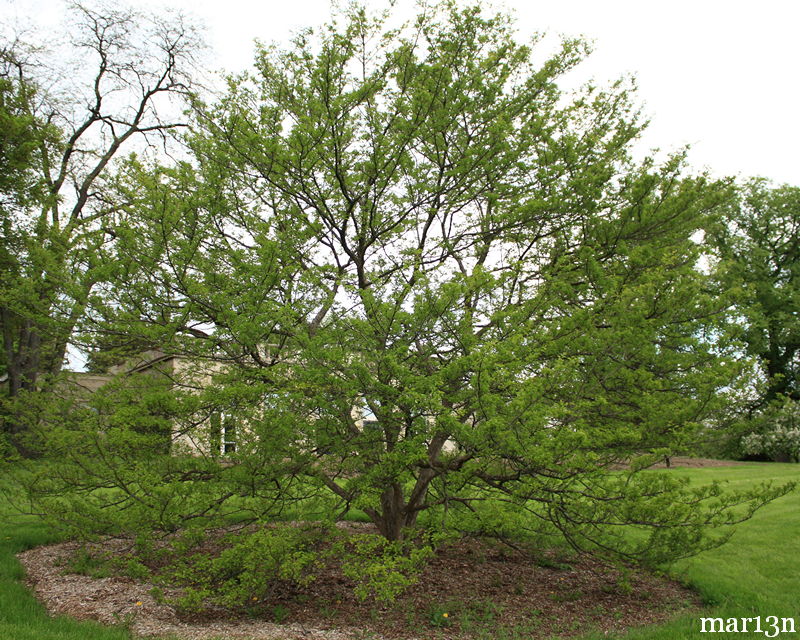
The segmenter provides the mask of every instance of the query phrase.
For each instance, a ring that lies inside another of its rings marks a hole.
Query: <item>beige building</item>
[[[118,380],[121,376],[128,380],[134,380],[140,376],[148,376],[166,382],[169,386],[198,391],[210,385],[214,375],[222,371],[223,366],[220,362],[167,354],[159,350],[149,350],[138,355],[123,364],[110,368],[108,374],[70,373],[60,387],[71,394],[83,395],[94,392],[113,380]],[[170,436],[169,449],[174,452],[188,452],[203,455],[222,455],[235,453],[240,440],[248,431],[246,420],[227,415],[223,410],[200,416],[188,416],[173,423]],[[363,429],[378,428],[378,422],[368,409],[353,407],[351,414],[357,426]],[[456,449],[455,443],[449,439],[442,448],[448,453]]]
[[[213,374],[220,370],[220,364],[212,361],[191,360],[183,356],[169,354],[159,350],[147,350],[122,364],[111,367],[107,374],[94,374],[82,372],[69,372],[57,388],[60,395],[80,398],[97,391],[114,380],[124,379],[128,381],[147,380],[147,388],[152,388],[150,382],[154,380],[162,381],[168,386],[190,389],[201,389],[210,384]],[[233,420],[220,413],[215,413],[208,418],[186,421],[192,428],[179,424],[173,424],[169,445],[171,451],[187,451],[206,454],[213,453],[225,454],[235,452],[237,443],[237,426]]]

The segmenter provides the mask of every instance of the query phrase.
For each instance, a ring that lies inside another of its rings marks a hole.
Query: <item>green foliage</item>
[[[54,460],[45,472],[33,470],[27,486],[41,510],[85,533],[144,533],[222,527],[235,518],[264,532],[252,544],[242,540],[220,557],[198,557],[193,606],[221,585],[233,603],[271,584],[244,568],[250,559],[272,566],[287,580],[301,581],[313,574],[313,547],[280,544],[264,525],[292,516],[294,504],[314,505],[314,519],[329,522],[355,509],[367,515],[381,535],[344,548],[354,559],[344,567],[358,582],[359,596],[389,599],[409,584],[430,552],[428,543],[412,544],[418,520],[532,540],[555,535],[584,550],[657,563],[702,550],[726,538],[707,533],[750,514],[791,487],[728,494],[715,485],[698,489],[644,468],[655,458],[637,458],[625,472],[617,467],[644,452],[662,455],[693,440],[702,423],[727,401],[723,392],[742,368],[727,343],[712,343],[726,325],[729,300],[715,295],[707,277],[696,268],[702,249],[693,239],[730,195],[729,185],[686,174],[683,157],[633,162],[629,148],[643,127],[626,83],[565,93],[558,83],[586,55],[586,44],[568,39],[542,64],[534,64],[536,43],[519,44],[509,17],[445,2],[396,31],[355,5],[317,34],[302,33],[288,50],[259,49],[254,74],[230,79],[226,94],[213,104],[195,103],[189,160],[164,167],[131,157],[115,180],[114,200],[123,204],[105,266],[108,285],[87,303],[105,330],[182,355],[188,368],[168,374],[173,387],[138,390],[132,376],[108,385],[82,409],[74,402],[41,431]],[[236,452],[219,451],[222,416],[237,427]]]
[[[490,629],[495,632],[499,629],[496,621],[501,612],[500,608],[490,600],[470,598],[463,600],[451,600],[441,603],[433,603],[425,610],[425,618],[429,626],[436,628],[449,628],[456,627],[463,633],[473,634]]]
[[[125,562],[122,568],[122,573],[127,576],[135,580],[143,581],[147,579],[151,576],[151,573],[147,566],[135,558],[128,558]]]
[[[40,443],[27,437],[27,428],[36,422],[36,414],[19,416],[16,400],[25,395],[42,396],[33,406],[46,402],[66,359],[67,348],[79,326],[92,327],[86,308],[90,296],[97,295],[109,274],[107,244],[114,239],[110,224],[122,211],[112,200],[109,185],[115,172],[115,163],[133,141],[159,134],[166,145],[169,131],[178,125],[163,117],[164,106],[187,92],[192,83],[186,73],[196,46],[192,27],[173,15],[167,20],[121,8],[100,10],[76,4],[68,6],[75,19],[49,51],[29,45],[22,39],[0,42],[0,309],[0,331],[4,348],[0,353],[0,373],[8,375],[0,396],[0,421],[12,445],[27,458],[41,453]],[[69,59],[80,60],[80,70],[69,68]]]
[[[427,609],[426,615],[429,625],[434,627],[443,628],[449,627],[453,625],[452,612],[452,608],[446,605],[434,604]]]
[[[24,584],[24,572],[15,554],[36,546],[56,542],[53,530],[37,518],[23,515],[16,506],[24,501],[24,496],[17,494],[11,481],[16,472],[15,467],[4,465],[0,471],[0,637],[18,640],[101,640],[131,640],[127,630],[116,627],[107,627],[91,621],[80,621],[64,616],[52,617]]]
[[[243,607],[272,595],[277,584],[282,582],[302,586],[314,580],[314,571],[319,565],[321,555],[316,551],[327,531],[319,526],[297,527],[290,525],[232,534],[224,537],[219,541],[223,548],[217,555],[202,552],[179,556],[176,564],[169,569],[168,576],[170,580],[186,586],[185,593],[178,602],[184,609],[198,609],[207,601],[234,607]]]
[[[19,428],[15,425],[14,412],[6,397],[14,394],[19,384],[21,371],[14,361],[14,350],[18,331],[24,332],[25,318],[43,311],[43,306],[37,298],[37,290],[24,280],[31,270],[47,268],[47,261],[36,244],[41,242],[43,233],[33,219],[26,219],[25,212],[31,209],[38,210],[49,205],[52,197],[48,192],[45,160],[41,153],[57,153],[61,144],[61,132],[54,123],[36,112],[35,106],[42,99],[36,83],[17,72],[20,64],[12,50],[1,47],[0,52],[0,333],[3,339],[3,348],[0,352],[0,375],[6,379],[0,390],[0,456],[5,459],[17,451],[22,444],[17,435]]]
[[[193,538],[189,543],[183,536],[160,552],[161,557],[178,558],[159,574],[159,580],[184,586],[186,591],[177,603],[183,608],[197,610],[209,602],[234,607],[249,607],[255,602],[269,601],[279,587],[290,585],[298,588],[313,582],[322,568],[330,564],[340,567],[343,575],[355,582],[355,593],[358,599],[389,603],[414,583],[425,563],[434,553],[434,545],[441,540],[441,536],[428,536],[424,540],[397,542],[372,534],[347,534],[336,528],[310,525],[278,525],[237,531],[218,538]]]
[[[356,534],[347,537],[337,550],[341,554],[342,570],[345,576],[356,582],[355,593],[360,600],[371,598],[379,602],[390,602],[416,582],[419,573],[429,558],[433,557],[435,541],[431,539],[423,544],[387,540],[380,536],[372,534]]]
[[[271,609],[272,616],[276,624],[281,624],[285,621],[289,614],[288,608],[282,605],[276,605]]]
[[[89,576],[95,578],[103,578],[111,576],[111,572],[108,566],[108,562],[91,554],[84,546],[70,557],[64,566],[64,571],[68,573],[74,573]]]
[[[675,569],[679,577],[696,589],[706,601],[715,603],[701,615],[741,618],[772,614],[791,616],[796,607],[796,595],[800,589],[800,578],[795,570],[795,559],[800,552],[800,538],[791,534],[798,526],[800,494],[795,493],[768,505],[752,519],[739,527],[736,536],[726,546],[680,562]],[[52,530],[37,518],[22,515],[6,501],[10,497],[8,482],[16,471],[5,468],[0,478],[3,500],[0,504],[0,636],[23,640],[127,640],[130,636],[125,630],[48,614],[22,582],[24,575],[15,554],[30,547],[55,541]],[[696,486],[715,480],[743,489],[752,488],[767,480],[779,483],[796,478],[796,465],[770,463],[699,469],[675,469],[670,472],[688,478]],[[676,637],[700,640],[709,634],[700,634],[697,611],[666,624],[657,626],[650,625],[630,632],[625,638],[648,640],[671,640]],[[457,616],[458,625],[463,625],[463,612],[469,613],[474,608],[468,603],[446,602],[430,606]],[[493,624],[484,637],[505,637]],[[604,637],[602,631],[587,635],[586,640]],[[536,632],[529,630],[514,637],[529,638]],[[745,638],[763,638],[763,634],[740,634]],[[533,611],[533,616],[540,616],[542,612]],[[15,502],[23,496],[13,496]]]
[[[800,462],[800,404],[790,398],[785,398],[783,402],[777,401],[770,405],[746,424],[753,431],[742,438],[741,446],[744,453],[751,455],[765,455],[775,460]]]
[[[36,424],[30,425],[29,432],[46,444],[48,455],[44,461],[23,463],[29,473],[17,475],[38,511],[46,514],[53,524],[71,536],[90,538],[105,534],[124,535],[152,534],[153,530],[177,530],[206,498],[201,482],[220,472],[218,465],[194,456],[166,455],[171,450],[173,422],[177,415],[192,411],[193,399],[182,399],[169,389],[163,375],[122,376],[93,394],[64,392],[60,397],[54,394],[47,403],[38,407]],[[37,396],[24,396],[20,401],[40,402]],[[117,474],[118,482],[109,480]]]
[[[742,351],[754,360],[753,370],[745,370],[736,401],[709,433],[719,433],[717,448],[730,457],[761,455],[770,457],[791,455],[794,438],[778,426],[784,401],[800,401],[798,388],[800,353],[800,289],[798,285],[800,214],[800,188],[787,185],[775,186],[764,179],[753,179],[740,186],[736,199],[720,210],[720,215],[708,228],[706,237],[713,254],[713,275],[719,289],[733,294],[735,312],[726,333],[740,341]]]
[[[42,145],[51,147],[58,144],[61,134],[55,125],[40,118],[33,112],[38,98],[36,84],[15,77],[14,70],[19,65],[12,52],[4,49],[0,54],[0,166],[4,167],[0,181],[0,216],[3,226],[4,252],[10,248],[7,243],[13,240],[12,232],[15,214],[21,209],[32,204],[38,205],[42,203],[46,190],[39,152]],[[7,261],[12,256],[4,255]]]
[[[798,369],[800,350],[800,229],[800,188],[787,185],[774,186],[764,179],[753,179],[740,188],[737,200],[721,210],[722,216],[708,231],[707,238],[716,255],[715,276],[721,286],[738,291],[739,297],[737,306],[738,324],[747,353],[756,358],[767,384],[755,400],[754,406],[763,406],[783,395],[800,401],[800,373]]]

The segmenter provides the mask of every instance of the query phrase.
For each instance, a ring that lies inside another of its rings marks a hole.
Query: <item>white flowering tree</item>
[[[781,402],[776,402],[754,420],[760,425],[761,429],[743,437],[741,441],[741,446],[744,453],[751,455],[764,455],[772,458],[777,461],[800,461],[800,404],[790,398],[786,398]]]

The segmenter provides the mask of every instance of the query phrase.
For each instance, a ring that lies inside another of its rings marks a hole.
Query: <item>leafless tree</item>
[[[107,274],[102,250],[111,237],[109,221],[120,213],[120,206],[107,197],[106,187],[113,178],[115,163],[130,152],[168,152],[174,133],[184,126],[182,107],[195,90],[196,58],[202,47],[197,29],[178,14],[148,15],[133,9],[72,3],[68,6],[71,20],[62,44],[47,51],[17,37],[0,42],[0,78],[3,90],[2,114],[16,125],[1,141],[9,150],[24,141],[29,148],[23,167],[28,180],[6,185],[3,200],[0,257],[3,270],[0,293],[0,326],[3,338],[2,363],[7,379],[5,430],[22,450],[23,421],[13,417],[13,401],[23,393],[46,389],[52,377],[61,370],[71,335],[85,311],[89,297]]]

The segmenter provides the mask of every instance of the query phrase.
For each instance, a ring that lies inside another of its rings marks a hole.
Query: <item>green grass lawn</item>
[[[763,633],[700,633],[700,617],[743,618],[762,617],[762,629],[771,630],[766,620],[768,616],[793,618],[798,632],[800,632],[800,491],[796,491],[764,507],[753,519],[739,526],[732,540],[724,546],[680,563],[672,568],[672,573],[696,589],[709,605],[702,614],[685,616],[663,626],[637,629],[625,637],[631,640],[677,640],[719,638],[770,638]],[[54,541],[54,536],[35,518],[19,515],[9,504],[1,503],[0,508],[0,640],[126,640],[131,637],[124,628],[111,628],[64,618],[51,619],[21,583],[22,570],[14,555],[24,549]],[[754,464],[742,466],[700,469],[675,469],[670,472],[688,476],[699,484],[722,479],[732,486],[740,489],[767,479],[780,483],[800,478],[800,464]],[[781,633],[779,638],[800,638],[799,633]],[[589,635],[585,640],[602,637]]]
[[[66,617],[51,618],[22,583],[23,571],[14,554],[32,547],[56,541],[54,535],[36,518],[20,515],[4,499],[0,501],[0,640],[129,640],[131,636],[125,629],[105,627],[91,622],[79,622]]]
[[[708,605],[702,616],[732,618],[762,617],[762,630],[768,630],[764,620],[769,616],[794,618],[797,633],[782,633],[774,637],[785,638],[800,638],[800,489],[766,506],[750,520],[739,525],[731,541],[723,546],[679,563],[671,569],[671,573],[697,590]],[[700,485],[714,480],[728,481],[731,488],[744,488],[769,479],[781,483],[800,479],[800,465],[768,463],[755,463],[740,466],[699,469],[676,469],[671,472],[687,476]],[[664,626],[638,629],[625,636],[628,640],[684,640],[718,638],[765,638],[765,633],[700,633],[700,615],[684,616]]]

